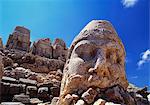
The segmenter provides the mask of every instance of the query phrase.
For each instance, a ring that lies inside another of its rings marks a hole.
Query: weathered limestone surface
[[[3,52],[7,55],[3,57],[6,58],[2,61],[4,61],[4,67],[10,66],[14,66],[15,63],[17,63],[17,65],[25,68],[32,69],[30,70],[38,73],[49,73],[51,71],[57,71],[57,69],[61,69],[62,70],[64,66],[65,62],[61,60],[55,59],[51,59],[43,57],[36,55],[34,55],[30,53],[26,53],[21,51],[11,50],[6,51],[6,50]]]
[[[124,68],[125,54],[125,50],[123,45],[117,34],[112,26],[108,21],[94,20],[93,20],[84,28],[74,40],[71,45],[69,53],[68,61],[66,63],[64,70],[64,74],[61,86],[61,90],[60,94],[61,98],[60,101],[60,105],[68,105],[70,104],[66,104],[65,96],[68,94],[72,94],[77,92],[80,90],[84,91],[89,90],[87,89],[91,87],[102,88],[107,88],[118,84],[124,88],[125,89],[126,89],[128,85],[128,81],[127,81]]]
[[[48,58],[52,58],[52,48],[51,43],[49,38],[44,38],[46,39],[41,39],[36,42],[34,42],[32,47],[31,52],[36,55],[43,56]]]
[[[35,72],[40,73],[49,73],[51,71],[56,71],[58,69],[63,69],[64,65],[64,62],[60,60],[54,59],[49,59],[37,56],[33,56],[34,62],[31,63],[25,62],[20,65],[26,68],[28,68]]]
[[[8,39],[6,47],[9,49],[16,49],[24,51],[27,51],[27,53],[30,49],[30,42],[31,44],[30,39],[30,30],[27,29],[27,28],[19,26],[17,26],[12,34],[9,35],[9,39]]]

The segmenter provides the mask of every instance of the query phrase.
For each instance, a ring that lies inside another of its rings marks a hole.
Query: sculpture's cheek
[[[125,87],[127,87],[128,83],[124,74],[125,74],[125,72],[123,68],[124,68],[124,66],[120,64],[113,64],[107,68],[109,69],[111,75],[109,76],[111,77],[110,80],[112,80],[112,84],[115,83],[115,84],[119,84]]]
[[[69,76],[71,74],[78,74],[83,75],[88,74],[88,70],[92,65],[92,64],[88,62],[85,62],[80,58],[77,57],[73,59],[70,59],[70,61],[68,65],[68,72]]]
[[[124,75],[124,71],[123,67],[119,64],[112,64],[112,65],[108,67],[112,77],[116,78],[122,76],[120,75]]]

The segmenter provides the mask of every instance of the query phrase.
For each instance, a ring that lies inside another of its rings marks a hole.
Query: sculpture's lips
[[[112,86],[114,85],[111,85],[113,81],[109,80],[109,78],[104,76],[102,77],[101,75],[101,77],[94,74],[92,75],[90,75],[87,81],[87,86],[90,87],[104,88],[107,88]]]

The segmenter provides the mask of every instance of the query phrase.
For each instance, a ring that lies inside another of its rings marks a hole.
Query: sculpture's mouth
[[[111,82],[114,82],[110,80],[109,79],[107,76],[100,76],[96,74],[92,74],[94,75],[89,75],[89,77],[87,79],[88,83],[90,86],[88,87],[93,86],[95,86],[101,88],[105,88],[110,86]]]
[[[106,63],[104,67],[104,65],[101,67],[96,69],[92,68],[89,68],[88,70],[88,74],[87,79],[88,83],[94,86],[96,86],[101,88],[105,87],[104,88],[109,86],[111,83],[112,82],[113,82],[111,78],[115,78],[114,79],[116,78],[114,77],[113,76],[109,68],[111,67],[106,66]]]

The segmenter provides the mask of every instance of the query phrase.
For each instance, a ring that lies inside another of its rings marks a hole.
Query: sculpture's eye
[[[83,45],[77,48],[75,51],[78,56],[79,57],[83,59],[85,61],[89,61],[95,58],[96,54],[96,50],[95,46],[91,46],[91,45],[86,44],[84,45]]]

